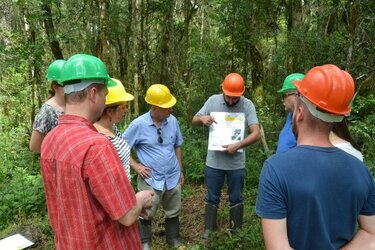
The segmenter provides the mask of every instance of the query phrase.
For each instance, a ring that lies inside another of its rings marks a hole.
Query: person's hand
[[[211,126],[214,123],[218,123],[214,120],[216,119],[212,116],[206,115],[208,116],[201,116],[200,119],[202,123],[203,124],[207,126]]]
[[[221,151],[226,152],[230,154],[232,154],[236,153],[241,146],[241,144],[242,143],[239,142],[235,143],[227,145],[222,145],[223,149],[223,150]]]
[[[143,209],[147,209],[152,207],[152,200],[154,195],[154,191],[150,190],[144,190],[142,191],[138,191],[140,192],[136,193],[136,197],[137,201],[140,201],[142,205]]]
[[[143,208],[140,213],[139,216],[143,219],[148,220],[149,219],[149,215],[147,211],[147,209]]]
[[[146,179],[151,177],[151,169],[142,165],[143,164],[137,164],[137,168],[134,170],[144,179]]]
[[[180,185],[182,186],[184,183],[184,175],[182,171],[180,173]]]

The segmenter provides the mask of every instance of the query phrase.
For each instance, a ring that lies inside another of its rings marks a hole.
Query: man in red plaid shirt
[[[139,216],[143,216],[146,208],[151,207],[153,191],[143,191],[136,194],[133,189],[123,169],[122,164],[115,149],[110,141],[98,133],[93,124],[101,115],[105,107],[108,81],[109,77],[104,63],[96,57],[84,54],[77,54],[68,59],[62,70],[61,82],[64,86],[66,105],[65,114],[59,117],[58,126],[49,133],[43,141],[41,153],[41,167],[50,222],[55,235],[55,244],[57,249],[141,249],[140,236],[137,225],[134,223]]]

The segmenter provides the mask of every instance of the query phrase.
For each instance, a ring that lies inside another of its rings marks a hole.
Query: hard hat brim
[[[297,91],[297,89],[293,88],[289,88],[287,89],[281,89],[277,90],[277,93],[282,94],[286,92]]]
[[[126,93],[124,97],[124,101],[130,101],[134,100],[134,96],[132,94],[128,93]]]

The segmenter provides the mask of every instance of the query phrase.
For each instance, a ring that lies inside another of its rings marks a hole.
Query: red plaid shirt
[[[49,217],[55,236],[56,249],[141,249],[140,235],[136,223],[128,227],[124,226],[116,221],[136,204],[135,193],[125,173],[121,162],[115,149],[110,141],[101,135],[97,131],[89,121],[81,117],[72,115],[60,115],[59,120],[59,125],[47,135],[43,142],[41,152],[41,165]]]

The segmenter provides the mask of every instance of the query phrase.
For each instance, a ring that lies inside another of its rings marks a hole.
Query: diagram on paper
[[[216,122],[211,125],[209,129],[209,133],[208,150],[223,151],[223,145],[228,145],[243,140],[244,136],[245,128],[245,120],[244,113],[238,113],[216,112],[211,112],[210,115],[214,117]],[[242,152],[242,149],[240,149],[239,152]]]

